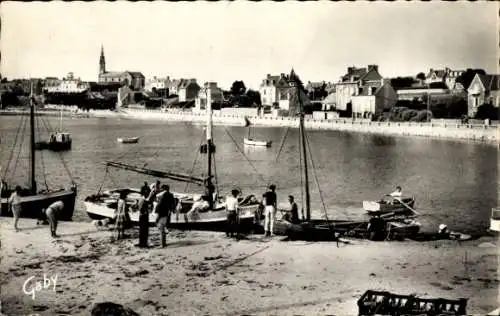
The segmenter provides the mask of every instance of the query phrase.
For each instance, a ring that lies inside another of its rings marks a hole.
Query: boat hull
[[[492,209],[492,214],[490,220],[490,224],[489,231],[495,233],[500,233],[500,209]]]
[[[62,142],[49,142],[41,141],[43,142],[39,142],[35,143],[35,149],[38,150],[45,150],[58,151],[62,151],[71,150],[72,145],[72,141]]]
[[[400,203],[393,204],[385,203],[381,201],[363,201],[363,209],[370,215],[381,215],[391,213],[393,212],[400,215],[408,214],[410,215],[414,213],[404,205]],[[410,207],[413,208],[415,203],[415,198],[407,198],[402,201]]]
[[[244,145],[250,146],[265,147],[270,147],[272,143],[272,141],[259,141],[251,139],[245,138],[244,139]]]
[[[225,231],[227,227],[227,214],[225,208],[219,207],[214,210],[195,212],[189,216],[187,212],[191,209],[192,204],[190,201],[182,200],[180,202],[182,206],[180,211],[171,214],[168,227],[175,229],[188,230]],[[109,219],[111,223],[115,219],[116,198],[111,197],[102,199],[97,201],[92,197],[87,197],[84,203],[88,216],[94,220],[98,220]],[[255,215],[259,208],[257,204],[240,207],[239,227],[242,232],[255,229]],[[126,201],[129,206],[129,216],[132,223],[136,225],[139,223],[139,212],[133,210],[131,206],[135,204],[135,197],[129,196]],[[148,221],[151,226],[156,224],[156,216],[150,211]],[[174,194],[174,196],[180,196],[185,197],[189,195],[180,195]],[[139,194],[133,190],[129,190],[133,194]]]
[[[135,137],[131,138],[119,138],[116,140],[120,143],[127,144],[138,143],[139,139],[139,137]]]
[[[58,216],[58,220],[65,221],[71,221],[74,212],[76,196],[76,190],[64,190],[40,194],[21,197],[21,218],[31,218],[36,219],[40,218],[41,210],[48,207],[51,204],[57,201],[62,201],[64,204],[64,209]],[[0,215],[5,216],[12,217],[13,215],[9,208],[8,198],[1,198],[1,206]]]

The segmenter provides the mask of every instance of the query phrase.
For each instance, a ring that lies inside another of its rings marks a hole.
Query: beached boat
[[[156,177],[194,184],[204,187],[204,195],[193,193],[175,193],[174,196],[178,201],[177,211],[171,214],[169,227],[181,229],[220,231],[226,228],[227,218],[223,198],[219,198],[218,189],[213,183],[215,177],[215,183],[218,184],[215,172],[213,173],[215,153],[216,148],[212,140],[212,113],[211,104],[207,104],[207,113],[206,143],[201,145],[199,153],[207,156],[207,177],[197,177],[192,175],[162,171],[127,164],[119,162],[107,161],[105,166],[131,171]],[[113,219],[120,191],[126,190],[128,204],[132,205],[136,203],[139,191],[135,189],[123,188],[97,194],[86,197],[85,202],[87,214],[94,219]],[[255,217],[260,205],[256,198],[251,194],[240,198],[240,211],[239,222],[242,230],[255,228]],[[138,213],[129,208],[131,222],[138,222]],[[150,224],[155,222],[154,214],[150,214]]]
[[[409,197],[401,199],[402,203],[395,199],[393,199],[388,196],[384,196],[380,201],[363,201],[363,208],[368,214],[373,215],[381,215],[390,213],[394,212],[400,214],[407,214],[412,215],[411,210],[409,210],[408,206],[412,208],[414,207],[415,201],[415,197]]]
[[[207,230],[214,231],[224,231],[226,227],[226,222],[227,214],[223,199],[217,199],[214,203],[213,208],[200,211],[190,214],[193,204],[199,201],[199,196],[172,192],[179,206],[175,212],[171,214],[169,227],[179,229]],[[101,220],[107,218],[113,220],[114,218],[120,192],[127,191],[127,196],[126,201],[128,206],[130,219],[133,224],[138,224],[139,220],[139,212],[134,208],[140,196],[140,190],[135,188],[105,191],[100,194],[87,197],[84,202],[88,216],[92,219],[97,220]],[[243,230],[248,231],[254,228],[256,206],[251,201],[251,196],[244,199],[239,197],[241,210],[239,220]],[[155,215],[150,211],[149,218],[150,225],[154,225],[156,221]],[[154,200],[154,206],[158,202],[159,196]]]
[[[72,139],[70,133],[64,132],[57,132],[52,134],[49,141],[40,141],[35,143],[35,149],[38,150],[46,150],[44,149],[55,151],[64,151],[72,149]]]
[[[117,138],[117,142],[126,144],[137,143],[138,143],[139,139],[139,137],[130,137],[126,138]]]
[[[21,217],[26,218],[40,218],[41,210],[56,201],[63,201],[64,205],[64,210],[59,215],[59,220],[68,221],[72,220],[77,192],[76,185],[62,157],[60,158],[65,169],[73,184],[68,188],[53,189],[49,188],[46,181],[44,190],[37,190],[36,171],[35,130],[35,107],[32,96],[30,98],[30,114],[29,118],[30,134],[30,166],[29,171],[30,187],[26,188],[21,188]],[[0,193],[0,216],[13,216],[7,200],[14,189],[15,184],[22,181],[16,177],[15,172],[18,162],[9,159],[3,169],[4,171],[0,178],[4,184]],[[12,149],[12,155],[16,149],[22,151],[23,140],[18,141],[17,136]],[[20,122],[21,126],[26,126],[23,115]],[[10,170],[10,178],[6,178]],[[43,156],[39,157],[43,160]]]
[[[490,219],[490,229],[489,227],[490,232],[496,233],[500,233],[500,210],[493,207]]]
[[[266,147],[270,147],[272,143],[272,141],[262,141],[246,138],[244,138],[244,145],[251,146]]]

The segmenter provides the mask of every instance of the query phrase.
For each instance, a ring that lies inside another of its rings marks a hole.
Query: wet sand
[[[261,236],[251,236],[238,242],[227,238],[222,233],[173,231],[168,235],[168,248],[160,249],[157,229],[150,228],[150,249],[136,248],[138,232],[134,229],[129,231],[130,238],[117,242],[110,242],[111,231],[99,231],[91,223],[61,222],[58,231],[60,238],[51,239],[48,226],[37,226],[35,220],[21,219],[19,233],[12,230],[11,219],[1,218],[1,290],[2,312],[6,315],[27,315],[31,313],[42,315],[89,315],[94,303],[109,301],[123,305],[142,315],[277,315],[316,314],[357,315],[357,300],[367,289],[384,290],[402,294],[415,294],[422,297],[469,298],[467,309],[468,314],[485,314],[498,307],[498,252],[499,240],[494,237],[483,237],[478,240],[463,242],[452,241],[414,242],[374,242],[353,239],[351,244],[291,242],[284,242],[281,237],[265,238]],[[34,280],[43,281],[44,273],[48,278],[58,276],[55,288],[51,286],[36,293],[35,299],[23,292],[23,285],[28,278],[35,276],[26,284],[29,292]]]

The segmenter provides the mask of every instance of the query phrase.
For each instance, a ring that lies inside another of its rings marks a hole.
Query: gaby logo
[[[30,277],[24,282],[23,287],[23,292],[27,295],[31,295],[32,299],[35,300],[37,292],[44,290],[51,289],[55,292],[57,283],[58,276],[56,275],[49,278],[44,272],[43,279],[37,281],[34,276]]]

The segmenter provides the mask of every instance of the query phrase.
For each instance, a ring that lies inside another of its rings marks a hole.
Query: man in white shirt
[[[392,202],[393,205],[396,201],[400,202],[402,197],[402,188],[399,186],[397,186],[395,191],[390,194],[390,195],[393,199]]]
[[[227,226],[226,235],[229,237],[238,237],[237,216],[239,207],[238,196],[239,192],[236,188],[231,191],[231,196],[226,197],[226,201],[227,221]]]

